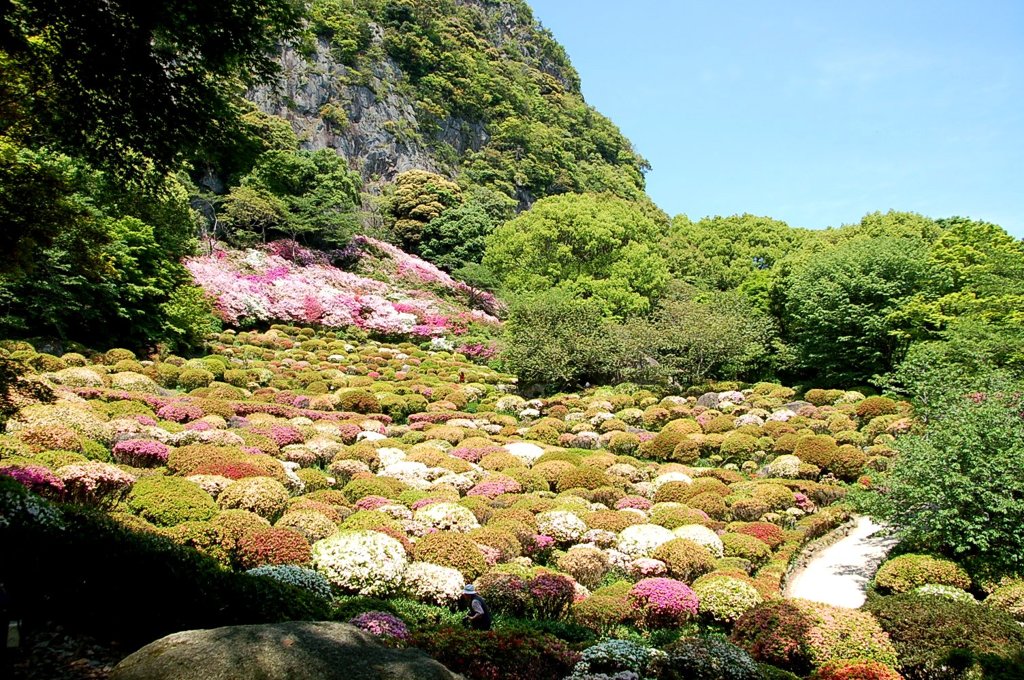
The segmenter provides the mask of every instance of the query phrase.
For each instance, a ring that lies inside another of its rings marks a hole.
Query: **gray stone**
[[[455,680],[462,679],[418,649],[394,649],[382,646],[374,636],[348,624],[332,622],[286,622],[288,623],[235,626],[175,633],[147,645],[121,661],[111,673],[110,680]]]
[[[714,409],[718,407],[720,401],[718,393],[713,392],[709,392],[702,395],[698,398],[697,405],[710,409]]]

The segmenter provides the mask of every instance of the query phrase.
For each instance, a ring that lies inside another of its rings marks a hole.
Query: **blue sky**
[[[581,76],[587,101],[612,119],[654,167],[648,178],[649,195],[670,215],[685,213],[692,218],[749,212],[781,219],[794,226],[817,228],[855,222],[870,211],[911,210],[935,217],[962,215],[998,223],[1017,237],[1024,237],[1024,3],[1019,0],[840,2],[794,0],[710,2],[659,0],[529,0],[536,16],[564,46]]]

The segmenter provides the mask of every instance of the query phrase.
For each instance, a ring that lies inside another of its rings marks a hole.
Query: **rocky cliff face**
[[[391,181],[401,171],[418,168],[451,175],[454,167],[438,160],[416,132],[418,125],[416,111],[410,98],[399,93],[396,86],[404,77],[397,63],[388,56],[372,64],[367,72],[360,73],[335,60],[328,40],[318,39],[312,54],[301,54],[294,45],[283,48],[278,59],[282,69],[279,81],[272,86],[261,87],[249,93],[249,97],[264,112],[282,117],[291,123],[304,148],[312,150],[332,148],[350,160],[351,166],[360,172],[367,183],[377,180]],[[462,134],[467,127],[451,120],[441,138],[457,149],[480,148],[488,139],[482,125],[473,125],[475,136]]]
[[[392,181],[397,174],[416,168],[454,177],[461,173],[468,183],[485,186],[516,200],[523,209],[542,196],[569,191],[612,191],[621,195],[642,194],[645,163],[612,123],[585,104],[577,75],[560,45],[535,20],[524,0],[386,0],[374,3],[356,1],[349,5],[323,0],[312,0],[307,39],[281,49],[278,59],[281,68],[278,82],[252,90],[247,96],[263,111],[289,120],[305,150],[336,149],[371,187]],[[330,5],[318,11],[317,2]]]

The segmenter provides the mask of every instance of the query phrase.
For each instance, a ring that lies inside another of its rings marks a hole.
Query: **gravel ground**
[[[865,602],[867,585],[874,575],[885,556],[897,541],[893,537],[878,535],[883,528],[867,517],[861,515],[851,533],[843,539],[823,550],[802,570],[798,572],[789,580],[786,597],[800,598],[847,608],[858,608]]]
[[[123,651],[116,644],[99,641],[52,624],[47,624],[25,633],[21,650],[11,655],[9,651],[0,668],[0,678],[15,680],[106,680],[112,668],[132,650]]]

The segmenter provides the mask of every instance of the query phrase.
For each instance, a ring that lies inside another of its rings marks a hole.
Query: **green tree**
[[[973,570],[995,578],[1007,574],[1024,574],[1024,533],[1019,531],[1024,519],[1024,432],[1022,385],[993,373],[974,385],[976,392],[969,394],[948,386],[942,373],[935,370],[927,377],[929,400],[916,402],[927,427],[924,432],[900,437],[895,444],[900,453],[876,483],[877,491],[861,499],[865,508],[877,517],[893,523],[912,548],[938,551],[968,564]]]
[[[702,292],[691,289],[676,298],[663,300],[649,318],[634,318],[619,328],[619,336],[622,347],[621,378],[637,383],[659,383],[677,388],[703,383],[715,379],[759,378],[773,369],[772,359],[781,357],[774,321],[755,307],[740,293]]]
[[[572,298],[554,290],[538,294],[524,296],[513,303],[505,327],[505,348],[502,358],[507,368],[518,376],[520,386],[528,391],[550,391],[576,388],[588,383],[599,383],[607,380],[614,372],[617,356],[617,347],[611,326],[603,317],[601,306],[594,301]]]
[[[671,230],[665,240],[666,259],[674,277],[706,290],[730,291],[741,287],[753,278],[773,269],[776,263],[801,244],[806,231],[789,227],[786,223],[766,217],[744,214],[727,217],[707,217],[693,223],[684,215],[674,217]]]
[[[0,18],[0,60],[6,73],[0,85],[0,101],[19,101],[17,106],[1,106],[0,134],[15,134],[38,143],[46,143],[102,163],[111,170],[143,172],[151,160],[162,170],[173,169],[179,160],[221,134],[223,122],[232,120],[236,111],[232,103],[244,86],[266,78],[273,70],[272,51],[279,41],[296,31],[303,4],[295,0],[226,0],[215,3],[198,3],[182,0],[146,4],[126,1],[5,0]]]
[[[805,370],[819,373],[823,379],[842,384],[855,384],[890,371],[901,358],[907,344],[905,329],[898,322],[898,309],[918,292],[925,274],[927,246],[919,240],[884,237],[862,237],[848,240],[830,249],[803,260],[780,285],[784,292],[786,328]]]
[[[391,204],[391,212],[395,220],[394,229],[396,236],[404,247],[414,252],[418,251],[425,227],[447,210],[462,203],[462,190],[457,184],[438,174],[422,170],[410,170],[396,176]]]
[[[570,296],[591,297],[598,301],[607,315],[625,316],[647,312],[668,281],[668,270],[656,246],[664,231],[665,224],[642,205],[629,202],[611,195],[583,195],[567,194],[539,200],[533,208],[494,230],[488,239],[483,263],[494,271],[506,289],[514,292],[539,291],[557,287]]]

